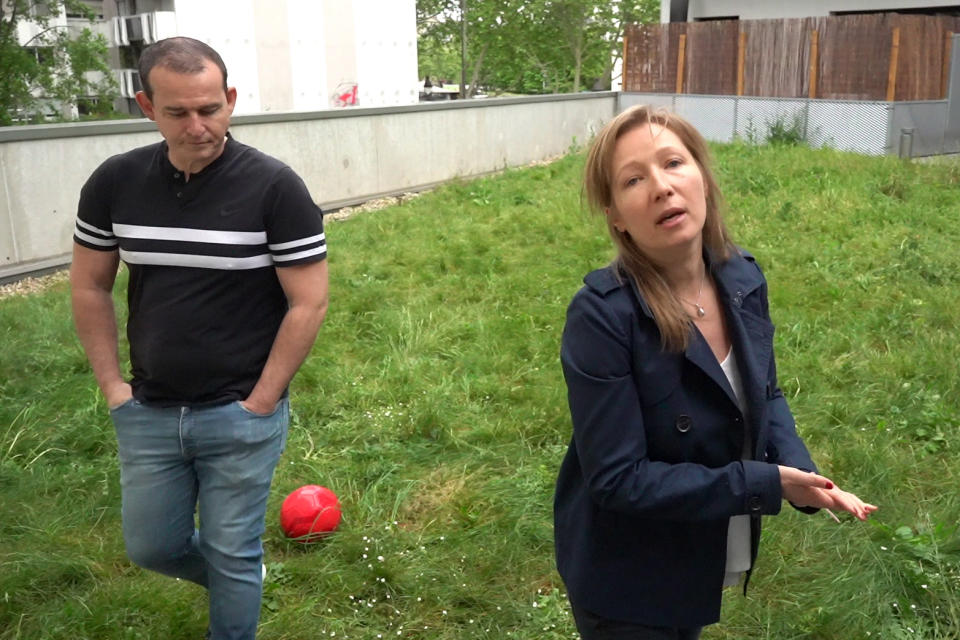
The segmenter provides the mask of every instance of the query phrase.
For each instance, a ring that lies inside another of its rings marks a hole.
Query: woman
[[[777,383],[765,280],[751,255],[733,246],[720,214],[721,195],[709,168],[706,142],[690,124],[674,115],[641,106],[624,111],[601,131],[588,153],[584,187],[591,206],[604,215],[619,255],[609,267],[590,273],[568,309],[561,354],[573,424],[573,439],[559,473],[555,502],[555,528],[558,568],[567,586],[577,625],[584,640],[607,638],[698,638],[701,627],[719,620],[722,587],[749,578],[759,540],[761,516],[779,513],[782,499],[808,513],[823,507],[844,510],[863,521],[875,508],[818,475]]]

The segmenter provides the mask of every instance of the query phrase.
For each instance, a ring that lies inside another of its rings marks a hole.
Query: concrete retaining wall
[[[426,188],[456,177],[474,176],[559,155],[589,139],[617,110],[617,93],[605,93],[481,100],[395,107],[239,116],[233,119],[232,134],[239,140],[285,161],[299,173],[320,205],[326,209],[355,204],[375,197]],[[95,168],[111,155],[160,140],[153,123],[143,120],[0,128],[0,279],[68,263],[79,188]]]

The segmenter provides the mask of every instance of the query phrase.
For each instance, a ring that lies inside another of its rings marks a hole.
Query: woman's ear
[[[624,233],[625,230],[622,225],[618,222],[613,220],[611,211],[610,207],[605,207],[604,212],[608,220],[611,220],[611,223],[615,230],[620,233]]]

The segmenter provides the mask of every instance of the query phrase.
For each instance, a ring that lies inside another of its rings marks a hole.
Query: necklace
[[[696,300],[693,302],[686,300],[678,295],[678,299],[685,303],[695,307],[698,318],[705,318],[706,312],[700,303],[702,293],[702,289],[705,277],[705,264],[701,275],[700,283]]]

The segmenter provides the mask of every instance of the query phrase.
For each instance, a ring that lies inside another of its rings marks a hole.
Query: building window
[[[45,65],[53,60],[54,55],[52,47],[28,47],[25,49],[31,53],[40,65]]]
[[[93,19],[98,20],[104,20],[103,6],[103,2],[94,0],[86,0],[84,4],[92,14]],[[72,10],[68,9],[66,13],[66,17],[72,19],[86,19],[89,17],[88,13],[76,10]]]
[[[134,69],[138,68],[139,59],[145,46],[142,41],[134,41],[128,46],[120,47],[118,51],[120,55],[120,68]]]
[[[38,1],[30,5],[29,10],[29,14],[31,17],[40,18],[49,17],[54,15],[48,2],[42,1]]]
[[[124,16],[135,15],[137,12],[137,4],[136,0],[117,0],[117,15]]]

